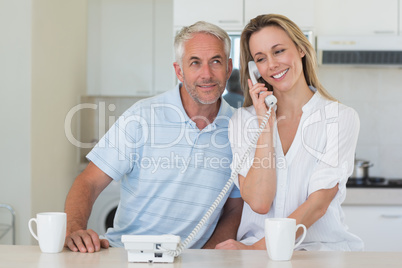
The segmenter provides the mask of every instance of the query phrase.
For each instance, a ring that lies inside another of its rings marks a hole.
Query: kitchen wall
[[[66,194],[79,170],[79,150],[68,141],[64,132],[64,120],[69,110],[80,102],[80,96],[86,94],[86,80],[87,0],[58,1],[48,0],[14,1],[0,0],[0,98],[2,102],[0,106],[0,119],[2,123],[0,134],[0,165],[2,173],[0,181],[0,203],[7,203],[12,205],[16,211],[17,221],[17,244],[28,244],[33,243],[26,225],[28,219],[41,211],[62,211]],[[395,178],[402,178],[402,170],[400,166],[402,159],[402,125],[400,100],[402,96],[402,70],[395,68],[374,68],[332,67],[319,67],[319,75],[326,88],[342,102],[356,109],[361,118],[361,127],[356,157],[367,159],[375,164],[370,171],[371,175]],[[71,125],[73,134],[78,137],[77,125],[75,116]],[[0,212],[0,224],[4,214]]]
[[[85,0],[62,1],[46,0],[34,0],[32,8],[32,82],[31,87],[32,95],[31,124],[31,151],[32,167],[31,171],[32,181],[32,216],[38,212],[49,211],[63,211],[66,194],[78,172],[77,165],[77,150],[66,138],[64,126],[66,115],[73,106],[79,103],[79,96],[86,93],[86,70],[87,4]],[[71,133],[77,133],[77,125],[73,121]]]
[[[402,160],[402,107],[401,103],[402,95],[402,68],[389,68],[385,67],[381,68],[341,67],[326,67],[319,67],[319,76],[324,86],[338,99],[343,103],[354,108],[359,113],[361,124],[358,143],[356,153],[356,157],[368,160],[375,165],[369,169],[370,176],[379,176],[389,178],[402,178],[402,170],[401,166]]]
[[[341,66],[337,67],[321,66],[319,75],[323,83],[334,96],[356,109],[360,116],[361,122],[361,129],[356,153],[357,157],[371,161],[374,165],[369,171],[372,176],[380,176],[388,178],[402,178],[402,169],[397,165],[402,161],[401,144],[402,140],[398,136],[401,132],[401,124],[396,115],[400,110],[397,101],[401,93],[399,89],[402,81],[402,72],[400,68],[384,68],[372,67],[366,68]],[[364,34],[390,35],[397,33],[397,15],[402,13],[397,7],[397,0],[391,0],[387,6],[379,6],[379,0],[362,1],[364,0],[342,1],[331,0],[326,1],[308,0],[298,1],[298,4],[304,8],[304,12],[298,12],[282,3],[256,0],[232,1],[233,9],[220,17],[219,13],[226,9],[225,3],[230,1],[217,2],[215,9],[207,15],[198,11],[206,9],[205,3],[195,1],[169,0],[174,6],[175,15],[173,19],[175,30],[179,29],[182,25],[191,23],[199,19],[208,19],[217,23],[228,14],[235,17],[225,18],[232,22],[239,22],[235,26],[222,23],[221,26],[228,30],[242,31],[242,13],[245,20],[249,19],[251,12],[255,15],[273,10],[286,12],[292,20],[298,21],[313,31],[315,36],[341,34],[355,35]],[[88,69],[89,93],[113,96],[122,95],[120,90],[122,78],[116,79],[115,75],[106,72],[91,76],[91,71],[97,71],[102,66],[107,70],[115,67],[104,60],[102,65],[102,53],[94,53],[96,61],[93,65],[89,60]],[[116,2],[119,8],[125,10],[133,7],[140,9],[144,1],[133,2],[126,0],[112,1],[114,0],[103,1],[89,0],[107,10],[114,10],[115,14],[98,12],[94,24],[90,24],[91,32],[102,32],[101,36],[107,36],[107,29],[114,34],[114,29],[119,22],[118,16],[124,16],[125,12],[116,12]],[[99,38],[94,40],[96,45],[89,46],[89,51],[98,52],[105,42],[103,53],[109,57],[116,51],[120,52],[113,59],[133,52],[130,47],[126,52],[117,42],[103,41]],[[131,56],[133,62],[129,63],[125,56],[116,64],[120,69],[114,71],[120,73],[128,73],[129,78],[142,71],[142,65],[137,65],[138,70],[132,71],[135,61]],[[149,95],[155,94],[155,88],[149,89],[137,85],[137,81],[131,85],[125,84],[128,89],[123,94],[144,95],[141,90],[146,90]],[[171,65],[154,64],[154,68],[158,67],[160,72],[153,77],[144,73],[142,80],[169,81],[168,74],[160,79],[161,70],[172,69]],[[124,34],[119,36],[119,40],[123,39],[122,43],[138,43],[135,35]],[[149,25],[158,22],[166,26],[170,17],[155,16],[155,20],[149,18]],[[168,57],[171,53],[164,51],[156,57],[154,51],[153,56],[158,59],[165,58],[164,63],[169,62]],[[171,10],[164,0],[153,0],[154,7],[159,6],[162,1],[167,5],[163,10]],[[378,13],[382,15],[379,21],[372,20],[372,15]],[[186,10],[194,5],[196,10],[190,13]],[[101,90],[102,85],[109,85],[110,90]],[[374,102],[382,104],[373,109]],[[345,17],[341,20],[337,19],[341,13]],[[133,30],[124,29],[129,33],[137,29],[133,26]],[[164,46],[171,46],[171,42],[165,42]],[[121,28],[127,27],[127,23],[122,23]],[[343,5],[348,5],[348,10],[343,9]],[[359,7],[366,5],[365,10]],[[117,40],[112,38],[105,38],[109,40]],[[157,40],[157,44],[164,42]],[[102,27],[106,30],[100,31]]]
[[[17,241],[27,243],[29,239],[26,226],[31,212],[31,179],[30,175],[31,163],[31,150],[30,146],[31,142],[30,128],[31,94],[30,86],[31,74],[31,16],[31,1],[14,1],[0,0],[0,7],[0,120],[1,124],[0,139],[0,167],[1,172],[0,185],[0,203],[7,203],[13,206],[16,211],[17,221]],[[11,223],[10,218],[5,210],[0,210],[0,223]]]
[[[79,103],[79,96],[85,94],[86,86],[86,34],[87,4],[86,0],[55,1],[49,0],[16,1],[0,0],[0,94],[1,99],[0,112],[2,127],[0,134],[0,162],[2,174],[0,181],[0,203],[7,203],[14,207],[16,214],[16,232],[17,244],[31,244],[33,241],[27,227],[28,220],[38,212],[51,211],[63,211],[65,197],[78,171],[78,150],[65,138],[64,123],[66,115],[71,108]],[[76,122],[72,122],[72,133],[77,133]],[[0,215],[0,222],[4,222],[2,217],[4,213]]]

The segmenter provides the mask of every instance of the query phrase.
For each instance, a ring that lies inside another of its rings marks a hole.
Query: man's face
[[[198,33],[191,39],[184,43],[184,54],[182,60],[182,67],[178,63],[174,63],[176,74],[178,78],[183,84],[186,90],[194,101],[199,104],[214,104],[220,97],[225,89],[226,83],[232,71],[232,63],[230,58],[228,61],[224,51],[224,43],[216,37],[212,35],[203,33]]]

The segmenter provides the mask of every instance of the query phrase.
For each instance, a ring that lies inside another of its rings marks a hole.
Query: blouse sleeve
[[[308,190],[308,195],[320,189],[328,189],[332,188],[339,183],[339,189],[338,194],[345,196],[347,178],[352,174],[354,166],[354,159],[360,125],[358,114],[351,108],[335,102],[325,108],[326,117],[322,126],[325,131],[321,132],[326,136],[325,143],[325,147],[322,153],[318,159],[316,167],[310,179]]]

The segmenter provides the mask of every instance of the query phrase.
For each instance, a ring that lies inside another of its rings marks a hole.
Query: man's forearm
[[[65,211],[67,214],[67,234],[79,230],[83,230],[87,228],[87,223],[94,203],[99,194],[103,191],[112,180],[109,176],[108,176],[94,164],[91,161],[86,168],[75,180],[67,196],[65,206]]]
[[[85,182],[77,178],[71,188],[67,196],[65,206],[65,211],[67,214],[67,234],[77,230],[81,230],[86,229],[88,220],[91,212],[92,206],[94,202],[91,197],[92,193],[85,184]]]
[[[229,198],[227,202],[224,207],[224,211],[217,225],[213,234],[207,242],[203,247],[205,249],[213,249],[217,244],[229,239],[236,239],[237,231],[240,223],[243,206],[243,200],[240,198]]]

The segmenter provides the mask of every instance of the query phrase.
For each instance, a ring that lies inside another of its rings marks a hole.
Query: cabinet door
[[[87,76],[88,90],[88,94],[113,95],[148,95],[152,92],[153,72],[153,1],[143,0],[138,0],[134,1],[128,0],[90,0],[88,3],[88,72]]]
[[[365,251],[402,251],[402,207],[398,206],[393,207],[391,206],[345,206],[343,208],[345,215],[345,221],[349,228],[350,232],[360,237],[365,242]]]
[[[173,66],[174,58],[174,50],[173,45],[174,41],[173,22],[173,0],[154,0],[155,2],[154,15],[155,13],[154,26],[155,31],[154,38],[154,45],[155,49],[154,56],[154,93],[161,93],[173,88],[176,82],[176,77]]]
[[[302,1],[296,0],[283,0],[279,1],[267,0],[245,0],[245,25],[253,18],[259,15],[264,14],[271,14],[271,13],[284,15],[293,21],[301,28],[306,29],[311,29],[314,25],[314,0],[306,0]]]
[[[316,16],[315,18],[317,34],[336,35],[356,35],[379,34],[396,34],[398,12],[397,3],[398,0],[386,0],[382,1],[378,0],[327,0],[325,1],[316,1]]]
[[[196,0],[174,0],[174,24],[176,29],[193,24],[198,21],[201,20],[216,24],[226,30],[242,30],[243,26],[243,0],[202,0],[204,1]]]
[[[399,8],[398,13],[399,11],[398,16],[399,24],[398,26],[399,34],[402,34],[402,17],[401,19],[402,15],[402,1],[399,1]]]

